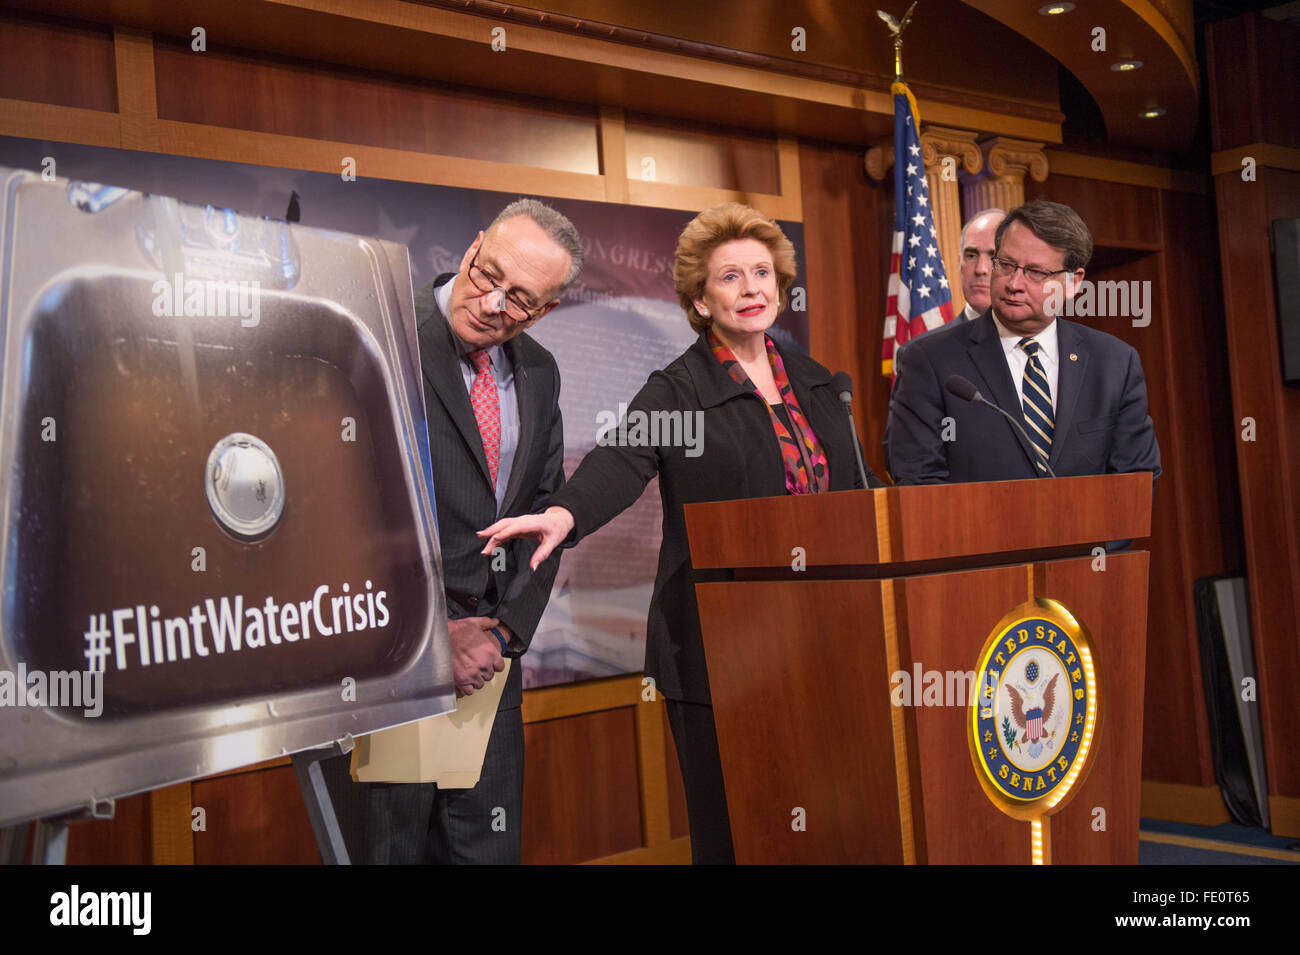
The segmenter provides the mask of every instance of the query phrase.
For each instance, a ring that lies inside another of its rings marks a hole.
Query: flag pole
[[[895,356],[911,340],[952,320],[952,298],[942,259],[920,139],[920,116],[915,99],[902,76],[902,37],[918,4],[914,0],[900,21],[881,9],[876,13],[891,29],[895,51],[895,77],[890,90],[894,105],[894,144],[895,220],[890,252],[890,275],[887,289],[881,351],[882,371],[887,377],[895,375]]]

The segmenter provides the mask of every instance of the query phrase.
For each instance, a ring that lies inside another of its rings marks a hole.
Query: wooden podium
[[[737,863],[1030,863],[1030,823],[1002,814],[981,788],[968,741],[971,712],[966,705],[891,705],[891,673],[973,671],[992,630],[1008,612],[1036,597],[1052,598],[1067,607],[1091,634],[1098,677],[1099,710],[1090,769],[1044,824],[1047,862],[1137,864],[1147,607],[1148,552],[1127,550],[1096,556],[1103,543],[1148,537],[1153,487],[1150,473],[920,486],[687,505],[686,518]]]

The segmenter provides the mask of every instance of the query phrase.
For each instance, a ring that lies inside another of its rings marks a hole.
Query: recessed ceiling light
[[[1148,119],[1158,118],[1166,114],[1166,110],[1162,108],[1153,108],[1142,111],[1139,115],[1141,118]]]
[[[1143,65],[1142,61],[1134,59],[1121,61],[1111,65],[1111,70],[1119,72],[1129,72],[1141,68]]]
[[[1075,8],[1075,4],[1071,2],[1055,2],[1040,7],[1038,12],[1042,15],[1049,16],[1064,14],[1071,11]]]

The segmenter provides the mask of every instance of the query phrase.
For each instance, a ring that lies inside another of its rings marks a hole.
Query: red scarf
[[[768,411],[782,454],[785,471],[787,494],[821,493],[829,490],[828,464],[825,453],[798,402],[787,375],[781,358],[771,338],[765,335],[764,341],[773,376],[796,433],[792,435],[766,400],[762,402]],[[737,383],[760,398],[762,396],[732,351],[710,329],[708,339],[713,354]]]

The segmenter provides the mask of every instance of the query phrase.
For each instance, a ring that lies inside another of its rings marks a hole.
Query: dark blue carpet
[[[1218,851],[1143,841],[1139,842],[1139,865],[1277,865],[1300,864],[1300,839],[1275,836],[1265,830],[1233,823],[1226,823],[1216,826],[1204,826],[1147,818],[1142,818],[1140,824],[1142,831],[1233,843],[1245,847],[1289,851],[1296,857],[1294,862],[1223,851]]]

